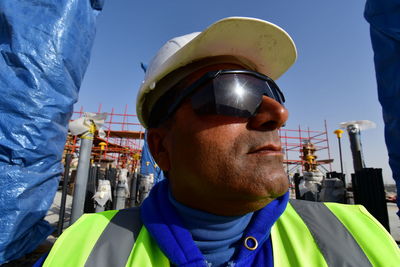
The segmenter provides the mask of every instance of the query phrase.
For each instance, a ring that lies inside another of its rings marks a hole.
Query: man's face
[[[285,193],[288,187],[288,180],[283,168],[283,157],[278,129],[287,119],[288,115],[287,110],[273,99],[264,96],[258,113],[249,119],[219,115],[199,115],[194,112],[189,99],[182,104],[175,114],[164,141],[165,146],[168,152],[169,164],[168,172],[173,195],[179,201],[191,207],[221,215],[237,215],[260,209],[277,197]],[[201,70],[189,76],[187,83],[191,83],[208,71],[222,69],[243,69],[239,66],[230,64],[219,64]]]

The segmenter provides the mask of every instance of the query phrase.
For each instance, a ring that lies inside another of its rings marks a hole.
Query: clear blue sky
[[[285,94],[290,115],[286,128],[309,127],[316,130],[323,130],[325,118],[327,120],[332,154],[336,162],[333,167],[340,172],[337,141],[333,132],[340,122],[355,120],[372,120],[377,124],[377,128],[363,132],[362,137],[365,161],[368,167],[383,168],[385,182],[392,183],[391,172],[387,162],[387,154],[383,134],[383,124],[380,106],[377,99],[376,84],[373,57],[369,34],[369,26],[363,17],[365,1],[359,0],[314,1],[308,0],[297,1],[289,0],[251,0],[247,1],[227,0],[212,1],[208,0],[198,1],[179,0],[161,1],[107,0],[103,11],[98,17],[97,34],[92,52],[91,61],[81,88],[79,101],[75,106],[75,110],[83,106],[86,111],[96,111],[101,102],[104,111],[111,111],[112,106],[117,111],[122,112],[128,103],[128,113],[135,114],[135,102],[137,90],[143,78],[140,62],[148,63],[159,48],[168,40],[176,36],[202,30],[219,19],[231,16],[248,16],[268,20],[284,28],[294,38],[298,51],[298,59],[294,66],[277,81]],[[344,167],[348,174],[354,170],[347,133],[343,139]]]

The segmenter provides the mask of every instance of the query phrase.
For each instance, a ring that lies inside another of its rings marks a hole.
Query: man
[[[154,187],[140,209],[140,221],[134,210],[111,211],[98,214],[85,215],[58,240],[44,265],[57,266],[186,266],[396,266],[400,260],[400,253],[395,243],[381,225],[361,207],[319,203],[295,202],[288,204],[288,180],[283,169],[281,148],[278,130],[288,118],[288,112],[284,106],[284,96],[274,81],[294,63],[297,54],[294,43],[287,33],[275,25],[258,19],[233,17],[218,21],[203,32],[174,38],[162,47],[149,66],[137,100],[137,111],[140,121],[148,130],[148,143],[153,156],[168,178]]]

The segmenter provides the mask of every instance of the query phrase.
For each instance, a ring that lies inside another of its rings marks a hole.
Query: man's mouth
[[[279,145],[272,144],[269,144],[265,145],[251,149],[250,150],[247,154],[269,154],[282,155],[282,147]]]

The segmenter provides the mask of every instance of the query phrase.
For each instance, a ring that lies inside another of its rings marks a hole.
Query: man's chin
[[[284,171],[284,170],[277,169],[275,170],[269,170],[269,174],[267,175],[259,175],[262,177],[259,184],[261,188],[262,183],[263,185],[263,190],[266,196],[274,198],[281,196],[286,193],[289,187],[289,181],[287,175]]]
[[[270,191],[270,196],[274,197],[272,198],[277,198],[283,195],[288,191],[289,187],[289,182],[286,176],[285,177],[281,179],[280,183],[275,184],[271,192]]]

